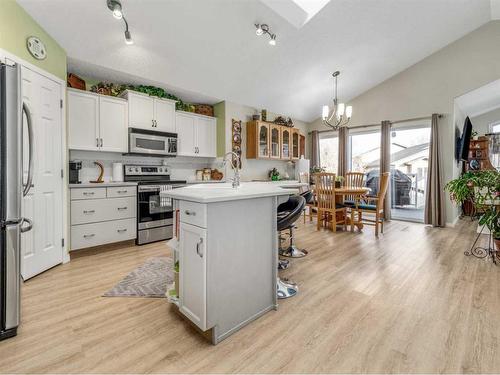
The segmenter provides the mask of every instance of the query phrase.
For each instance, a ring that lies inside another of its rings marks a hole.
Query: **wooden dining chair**
[[[378,194],[375,196],[367,196],[363,197],[363,202],[356,202],[355,206],[352,208],[358,215],[358,221],[362,221],[364,224],[371,225],[375,225],[375,235],[378,236],[380,224],[381,233],[383,233],[384,219],[384,204],[386,197],[390,179],[390,172],[380,174]],[[363,218],[363,213],[370,213],[375,215],[375,220],[367,219]]]
[[[332,229],[335,233],[338,225],[343,223],[344,230],[346,230],[347,218],[347,211],[345,205],[336,202],[335,191],[335,173],[319,173],[315,175],[315,190],[317,202],[317,230],[319,230],[323,222],[327,223],[330,218],[332,222]],[[338,221],[337,214],[342,213],[342,218]]]
[[[361,172],[346,172],[345,176],[344,185],[349,188],[362,188],[364,185],[364,178],[365,174]],[[352,195],[346,195],[344,199],[344,203],[347,204],[354,204],[356,199],[356,196]]]

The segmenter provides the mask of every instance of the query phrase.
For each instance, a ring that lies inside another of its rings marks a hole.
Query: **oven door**
[[[138,188],[138,230],[142,230],[162,226],[173,224],[173,212],[172,199],[160,198],[160,187],[156,185],[140,185]]]
[[[176,152],[176,147],[172,147],[172,138],[160,135],[147,134],[132,132],[130,132],[129,137],[129,153],[169,156],[175,156]],[[174,149],[174,152],[171,150]],[[177,140],[173,138],[175,141]]]

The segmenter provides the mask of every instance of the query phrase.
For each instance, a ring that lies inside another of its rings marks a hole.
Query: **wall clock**
[[[47,53],[46,48],[43,42],[38,38],[34,36],[31,36],[27,38],[27,48],[30,53],[35,59],[39,60],[43,60],[47,57]]]

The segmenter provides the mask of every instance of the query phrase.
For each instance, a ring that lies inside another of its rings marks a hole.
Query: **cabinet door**
[[[207,265],[206,230],[190,224],[180,223],[180,230],[179,274],[179,281],[180,285],[179,292],[180,311],[202,330],[206,330],[206,317],[207,287],[206,283],[207,273]]]
[[[101,96],[99,99],[99,125],[100,147],[100,151],[119,152],[127,152],[128,148],[127,135],[128,137],[127,116],[127,103],[125,100],[105,97]]]
[[[154,130],[154,101],[152,97],[136,94],[130,93],[128,94],[129,112],[129,127],[136,128],[146,129],[150,130]]]
[[[68,121],[69,125],[68,144],[69,149],[84,150],[99,150],[98,144],[99,140],[99,133],[98,129],[99,123],[99,96],[95,94],[87,93],[83,91],[78,91],[68,90]]]
[[[195,119],[196,139],[196,151],[197,156],[206,157],[216,157],[216,123],[215,119],[198,117]]]
[[[288,160],[291,158],[290,150],[291,138],[291,132],[290,128],[282,127],[281,132],[281,159]]]
[[[165,132],[175,133],[176,129],[175,124],[175,103],[169,101],[158,99],[154,99],[154,130]]]
[[[268,158],[269,156],[269,125],[264,123],[259,123],[257,128],[258,150],[258,157],[261,158]]]
[[[281,141],[281,126],[275,125],[270,125],[269,130],[270,128],[270,157],[275,159],[279,159],[280,157]]]
[[[176,117],[176,129],[178,137],[178,156],[197,156],[196,152],[195,143],[195,122],[194,117],[187,114],[177,112]]]
[[[293,127],[292,131],[291,135],[292,135],[291,145],[292,153],[292,159],[299,159],[299,138],[300,134],[298,129],[294,129]]]

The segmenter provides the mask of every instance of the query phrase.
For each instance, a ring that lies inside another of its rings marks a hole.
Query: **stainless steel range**
[[[169,239],[173,237],[173,207],[172,200],[168,198],[160,198],[160,191],[186,186],[186,181],[170,179],[170,168],[166,166],[136,165],[124,165],[124,177],[125,181],[133,181],[138,182],[137,207],[137,237],[136,244],[141,245],[153,242]]]

